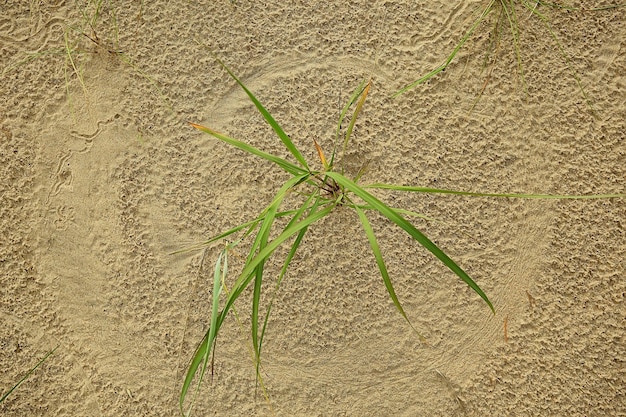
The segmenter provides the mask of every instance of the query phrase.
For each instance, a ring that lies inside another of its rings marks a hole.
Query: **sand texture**
[[[571,12],[540,6],[569,61],[539,18],[517,5],[524,84],[508,22],[491,54],[496,11],[483,23],[445,72],[396,99],[391,94],[441,63],[488,2],[352,1],[105,1],[95,16],[97,2],[2,0],[0,12],[0,395],[55,346],[58,350],[0,406],[1,416],[176,416],[184,372],[209,323],[213,263],[223,245],[172,255],[176,251],[254,218],[289,176],[278,168],[193,129],[186,121],[202,124],[286,158],[290,155],[245,95],[211,55],[213,50],[265,104],[315,169],[321,167],[312,140],[329,150],[341,108],[362,79],[373,81],[344,163],[349,174],[370,163],[362,183],[381,182],[481,192],[576,194],[626,193],[626,8]],[[396,227],[374,215],[370,216],[397,293],[412,323],[428,341],[422,344],[390,301],[357,216],[342,208],[310,228],[277,295],[264,345],[262,373],[271,405],[255,389],[255,373],[250,354],[249,293],[236,305],[243,331],[232,313],[220,331],[213,375],[207,377],[194,410],[197,416],[626,416],[626,199],[586,200],[524,200],[375,192],[391,205],[416,211],[439,222],[414,219],[414,224],[451,256],[474,278],[494,303],[496,314],[445,266]],[[574,68],[597,113],[592,112],[568,67]],[[232,255],[233,280],[246,252]],[[280,263],[267,264],[268,278],[276,277]],[[589,2],[571,1],[569,5],[591,7]]]

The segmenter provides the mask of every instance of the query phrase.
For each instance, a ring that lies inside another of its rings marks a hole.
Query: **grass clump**
[[[327,155],[316,140],[312,143],[319,158],[320,170],[312,169],[299,150],[270,113],[228,67],[217,59],[220,64],[243,90],[284,145],[295,162],[271,154],[197,123],[189,123],[195,128],[239,149],[273,163],[291,175],[279,188],[270,204],[253,219],[224,232],[202,243],[199,248],[238,234],[239,236],[234,242],[226,244],[219,255],[214,268],[210,325],[193,356],[184,380],[179,400],[182,414],[189,416],[200,385],[214,354],[216,341],[221,327],[231,310],[236,314],[235,302],[248,287],[252,292],[251,329],[252,352],[258,381],[265,392],[260,370],[262,348],[275,294],[269,299],[265,312],[260,311],[263,284],[266,263],[276,250],[284,245],[289,249],[274,283],[274,291],[278,290],[308,228],[340,207],[353,210],[367,238],[385,288],[396,309],[416,334],[423,339],[412,325],[396,293],[375,233],[369,220],[370,212],[378,213],[401,229],[438,259],[481,298],[490,310],[495,313],[492,303],[476,282],[449,256],[408,220],[406,216],[419,214],[388,205],[373,194],[378,188],[402,192],[436,193],[486,197],[551,198],[601,198],[624,197],[623,193],[586,196],[555,196],[551,195],[478,193],[380,183],[361,184],[364,168],[353,176],[347,175],[341,162],[348,146],[357,120],[372,86],[371,82],[364,81],[357,87],[339,115],[332,151]],[[244,240],[251,241],[244,265],[233,282],[227,282],[229,253]],[[289,198],[291,207],[296,199],[295,209],[282,209]],[[347,129],[342,129],[343,121],[349,119]],[[195,380],[195,390],[191,390]]]
[[[572,11],[599,11],[626,7],[626,3],[600,7],[582,8],[577,8],[564,5],[536,0],[489,0],[484,8],[478,10],[477,17],[473,21],[463,36],[442,64],[394,93],[392,97],[396,97],[426,82],[447,68],[481,24],[491,16],[495,16],[490,35],[490,41],[487,48],[483,69],[487,66],[488,61],[492,61],[491,70],[495,64],[495,56],[504,33],[509,32],[517,63],[517,71],[520,77],[524,92],[527,93],[527,87],[522,57],[522,44],[520,36],[520,17],[522,13],[539,19],[553,40],[559,51],[588,106],[594,114],[595,112],[592,101],[585,90],[579,75],[574,68],[570,58],[552,27],[546,14],[542,12],[541,7],[545,8]],[[480,91],[472,107],[476,105],[487,85],[489,80],[488,74]]]
[[[62,34],[53,47],[33,53],[24,51],[17,51],[15,62],[5,67],[0,74],[4,76],[31,62],[48,56],[57,57],[63,60],[63,75],[65,83],[65,89],[69,104],[72,106],[70,91],[73,83],[77,81],[86,99],[88,95],[88,91],[85,81],[85,65],[86,59],[100,53],[104,54],[118,60],[128,66],[134,72],[149,82],[157,92],[160,98],[172,113],[175,113],[169,101],[155,80],[135,63],[128,52],[123,49],[120,43],[120,23],[116,4],[110,0],[74,0],[73,6],[67,6],[73,17],[64,20],[62,26]],[[142,0],[139,3],[135,19],[141,19],[144,5]],[[34,1],[30,8],[36,12],[40,9]]]

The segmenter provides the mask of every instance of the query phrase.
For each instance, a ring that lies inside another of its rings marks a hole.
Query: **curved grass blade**
[[[473,281],[465,271],[461,268],[438,247],[421,232],[397,212],[382,202],[362,188],[342,175],[334,172],[330,172],[326,174],[343,187],[356,195],[363,200],[375,210],[379,211],[383,215],[403,229],[414,239],[434,255],[480,296],[487,304],[495,315],[494,307],[480,287]]]
[[[452,62],[456,55],[478,26],[492,10],[495,0],[491,0],[487,7],[483,11],[479,18],[474,23],[456,46],[451,54],[447,58],[444,63],[427,74],[410,84],[396,92],[391,96],[394,98],[425,82],[440,72],[446,69],[448,65]]]
[[[260,216],[253,220],[239,225],[207,240],[179,250],[170,253],[168,254],[173,255],[201,249],[206,246],[222,239],[247,227],[248,229],[241,238],[237,239],[238,242],[246,238],[265,217],[265,210]],[[275,217],[277,218],[295,214],[297,210],[290,210],[276,213]]]
[[[200,365],[207,356],[211,353],[215,340],[220,328],[234,303],[239,297],[243,291],[250,283],[253,277],[257,265],[265,260],[283,243],[294,235],[330,213],[333,209],[335,205],[330,205],[318,212],[310,214],[304,219],[285,229],[280,235],[261,250],[251,261],[247,262],[241,274],[234,284],[232,289],[220,314],[212,314],[211,322],[212,324],[195,352],[187,373],[180,398],[181,411],[183,411],[183,405],[190,385]]]
[[[251,329],[257,378],[260,378],[260,361],[261,343],[259,340],[258,320],[264,265],[267,258],[258,263],[254,270],[254,284],[252,304],[251,323]],[[247,262],[251,261],[257,251],[261,252],[267,245],[271,228],[274,222],[277,211],[287,191],[300,182],[306,180],[306,175],[301,180],[295,181],[288,181],[280,190],[278,196],[270,206],[268,211],[262,223],[256,240],[249,254]]]
[[[219,310],[219,299],[226,270],[227,248],[220,254],[215,266],[213,300],[210,327],[195,353],[186,375],[180,395],[180,407],[183,415],[189,415],[202,381],[217,334],[228,311],[226,306],[220,315]],[[257,249],[261,252],[264,245],[263,239],[268,235],[277,210],[289,190],[306,180],[311,175],[307,173],[292,178],[283,185],[270,205],[264,212],[262,225],[251,251],[247,264],[249,263]],[[191,383],[201,365],[199,377],[191,404],[186,414],[184,411],[184,404]],[[241,288],[235,298],[232,291],[229,295],[227,303],[228,309],[244,288]],[[267,257],[256,263],[253,271],[255,275],[260,264],[262,273],[262,264]],[[224,258],[224,263],[220,262]]]
[[[249,153],[260,157],[278,165],[286,171],[294,175],[299,175],[308,171],[308,167],[304,169],[293,164],[281,158],[260,150],[244,142],[229,137],[209,128],[192,122],[187,122],[193,127],[203,132],[211,135],[229,144]]]
[[[362,188],[374,188],[387,189],[399,191],[414,192],[448,194],[467,196],[486,197],[503,197],[512,198],[535,199],[595,199],[618,198],[626,197],[626,194],[605,194],[583,195],[561,195],[539,194],[496,193],[485,193],[469,192],[413,186],[401,186],[389,184],[383,184],[377,183],[365,186]]]
[[[306,171],[309,171],[309,167],[304,158],[297,148],[293,143],[290,138],[272,116],[257,99],[252,93],[234,74],[221,60],[214,55],[215,58],[218,62],[240,86],[245,92],[267,122],[276,133],[287,148]]]
[[[404,310],[396,294],[390,278],[383,258],[373,230],[363,210],[356,205],[353,206],[358,215],[370,244],[370,246],[374,255],[385,286],[388,292],[390,297],[397,309],[414,331],[415,331],[422,341],[426,339],[415,329]]]

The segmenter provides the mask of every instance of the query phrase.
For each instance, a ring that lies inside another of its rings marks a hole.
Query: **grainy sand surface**
[[[569,12],[541,7],[598,113],[594,118],[551,34],[537,17],[519,6],[520,55],[526,82],[525,93],[511,34],[505,26],[494,54],[487,55],[497,12],[485,20],[446,72],[395,100],[389,95],[441,63],[488,1],[440,2],[388,1],[136,1],[104,2],[100,15],[89,25],[96,1],[80,10],[86,1],[0,1],[0,392],[5,392],[46,353],[58,345],[56,352],[0,406],[2,416],[176,416],[184,371],[208,324],[211,265],[221,247],[213,246],[206,252],[208,267],[200,268],[202,253],[169,254],[253,218],[287,177],[279,169],[195,131],[185,121],[198,122],[286,158],[287,152],[247,98],[208,52],[212,49],[253,90],[313,164],[316,160],[313,138],[329,149],[340,110],[361,79],[372,79],[372,87],[345,161],[351,171],[370,161],[363,183],[383,182],[474,191],[576,194],[626,192],[626,9]],[[376,193],[386,202],[442,221],[414,223],[470,273],[494,303],[496,315],[449,270],[400,231],[373,215],[372,220],[399,297],[410,318],[429,343],[423,345],[391,304],[355,214],[343,209],[311,228],[278,295],[264,349],[263,375],[272,407],[255,390],[255,376],[249,353],[249,338],[231,314],[220,333],[213,377],[206,380],[194,416],[626,416],[626,200],[545,201]],[[247,300],[236,306],[245,330],[249,322]]]

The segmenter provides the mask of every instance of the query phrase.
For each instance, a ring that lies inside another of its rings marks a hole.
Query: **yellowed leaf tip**
[[[193,127],[205,133],[212,134],[216,134],[220,135],[220,133],[214,130],[204,126],[191,122],[188,121],[189,124]]]
[[[314,144],[318,153],[320,159],[322,163],[325,170],[328,170],[328,164],[322,149],[321,147],[315,139],[312,140],[314,140]]]

